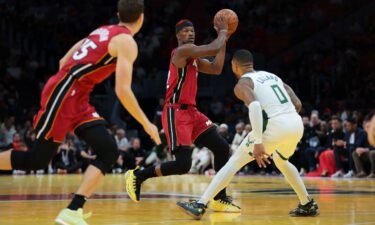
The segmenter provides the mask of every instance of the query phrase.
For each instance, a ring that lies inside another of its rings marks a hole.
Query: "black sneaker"
[[[303,205],[299,204],[297,208],[289,212],[289,215],[293,217],[313,217],[319,215],[318,205],[317,204],[314,200],[315,199],[311,199],[307,204]]]
[[[199,220],[204,214],[207,207],[207,206],[201,203],[199,203],[196,201],[191,201],[189,202],[177,202],[177,205],[187,214],[193,217],[194,219]]]

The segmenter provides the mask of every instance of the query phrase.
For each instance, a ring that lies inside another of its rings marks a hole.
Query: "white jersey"
[[[296,112],[294,105],[291,101],[290,97],[284,87],[283,82],[277,75],[264,71],[255,71],[248,73],[244,74],[241,78],[249,78],[253,80],[254,86],[254,93],[255,97],[260,103],[262,109],[267,113],[267,117],[271,118],[281,114],[286,114]]]

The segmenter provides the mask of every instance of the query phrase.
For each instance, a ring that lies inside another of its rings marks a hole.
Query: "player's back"
[[[264,71],[253,71],[255,72],[248,73],[242,76],[244,78],[249,78],[253,80],[254,86],[254,94],[256,99],[260,102],[262,109],[266,112],[269,119],[278,115],[291,113],[296,112],[295,108],[291,101],[290,97],[284,87],[283,82],[277,75]]]
[[[94,88],[95,84],[100,83],[114,72],[116,64],[116,58],[111,56],[108,51],[108,46],[112,37],[123,33],[131,35],[130,31],[126,27],[117,25],[106,25],[98,28],[89,34],[89,36],[84,39],[82,44],[78,49],[55,76],[56,79],[59,80],[67,75],[69,75],[85,89],[89,92]]]

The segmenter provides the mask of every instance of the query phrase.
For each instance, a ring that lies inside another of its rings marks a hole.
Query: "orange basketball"
[[[224,17],[225,19],[228,23],[228,34],[230,35],[236,31],[238,24],[238,18],[237,14],[233,11],[229,9],[221,9],[215,14],[214,19],[214,25],[215,27],[219,18]]]

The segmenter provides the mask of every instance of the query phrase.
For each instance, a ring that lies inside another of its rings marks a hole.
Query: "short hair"
[[[240,49],[235,52],[233,56],[233,60],[237,61],[240,65],[245,66],[249,66],[253,64],[253,56],[251,52],[245,49]]]
[[[334,115],[331,117],[331,120],[336,120],[340,122],[342,122],[340,118],[338,116]]]
[[[354,124],[357,124],[357,119],[354,117],[349,117],[347,120],[347,122]]]
[[[130,23],[135,22],[144,11],[144,0],[119,0],[117,5],[117,9],[119,14],[119,19],[121,22]]]
[[[365,122],[371,121],[372,117],[375,116],[375,110],[373,111],[372,111],[365,116],[364,121]]]

